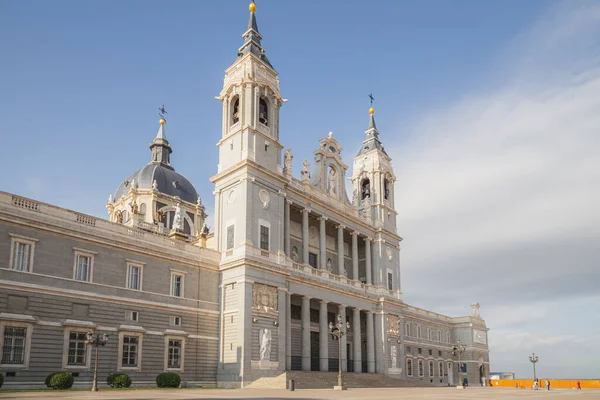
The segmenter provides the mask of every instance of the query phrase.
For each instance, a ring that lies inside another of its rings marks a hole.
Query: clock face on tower
[[[473,330],[473,342],[476,343],[483,344],[487,344],[486,332],[477,330]]]

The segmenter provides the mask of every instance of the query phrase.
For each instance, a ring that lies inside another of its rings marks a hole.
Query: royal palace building
[[[214,177],[214,231],[207,231],[205,208],[192,183],[173,168],[164,114],[150,149],[150,162],[124,180],[108,200],[106,220],[0,191],[0,342],[2,346],[0,369],[5,378],[4,388],[42,387],[48,373],[67,370],[75,375],[75,385],[89,385],[93,374],[93,349],[86,341],[86,332],[108,333],[110,339],[100,350],[98,371],[101,386],[108,374],[123,371],[131,376],[135,385],[152,385],[159,372],[177,371],[186,385],[239,387],[289,371],[337,371],[340,363],[343,371],[453,386],[467,378],[470,384],[484,383],[489,373],[487,328],[475,303],[470,316],[450,317],[409,305],[402,297],[399,259],[402,239],[397,233],[396,176],[377,127],[373,107],[369,111],[364,141],[355,144],[356,156],[351,167],[342,162],[342,146],[331,133],[319,141],[311,161],[303,161],[299,178],[292,175],[293,154],[280,140],[280,107],[284,104],[276,71],[264,52],[252,2],[248,27],[234,63],[226,70],[223,87],[217,99],[222,103],[222,131],[218,143],[219,163]],[[344,324],[341,344],[331,333],[329,324]],[[465,346],[459,360],[452,347],[459,341]]]

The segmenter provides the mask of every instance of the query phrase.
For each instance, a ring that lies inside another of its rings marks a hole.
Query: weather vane
[[[373,93],[369,94],[371,108],[373,105],[374,98],[372,94]]]
[[[166,120],[165,115],[166,113],[167,115],[167,112],[165,108],[164,107],[164,103],[160,109],[159,107],[159,115],[161,118],[162,119]]]

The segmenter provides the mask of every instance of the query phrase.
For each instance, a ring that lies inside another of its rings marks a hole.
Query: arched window
[[[231,115],[232,121],[232,125],[238,122],[239,122],[239,96],[236,95],[233,99],[232,102],[232,111]]]
[[[384,183],[384,196],[385,200],[389,200],[390,198],[390,182],[388,178],[385,178]]]
[[[371,198],[370,197],[370,183],[369,179],[364,179],[361,184],[361,199],[363,199],[363,200],[367,197]]]
[[[129,212],[127,210],[123,210],[122,213],[122,219],[123,223],[125,223],[129,221]]]
[[[143,203],[140,205],[139,212],[141,214],[145,214],[146,212],[146,205],[147,204]]]
[[[259,122],[263,124],[268,126],[268,106],[267,101],[263,98],[261,98],[259,102]]]

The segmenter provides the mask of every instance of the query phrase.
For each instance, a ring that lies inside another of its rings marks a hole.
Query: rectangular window
[[[433,329],[429,328],[427,330],[427,339],[429,340],[433,340],[432,334],[432,330]]]
[[[7,326],[4,329],[2,356],[2,364],[20,365],[25,363],[26,339],[26,332],[27,328]]]
[[[410,346],[406,346],[406,353],[409,354],[411,353],[411,348]]]
[[[177,369],[181,368],[182,340],[168,340],[168,368],[173,368]]]
[[[442,377],[444,376],[443,366],[443,362],[439,362],[438,368],[439,372],[439,376]]]
[[[437,336],[437,341],[440,342],[441,342],[441,332],[439,329],[436,334]]]
[[[422,354],[422,349],[420,348],[418,348],[418,354]]]
[[[15,241],[14,248],[13,269],[19,271],[23,271],[25,272],[29,271],[31,251],[32,247],[31,244]]]
[[[142,266],[133,264],[128,264],[127,283],[127,288],[135,290],[141,290]]]
[[[428,350],[430,357],[432,354],[432,350],[430,349]]]
[[[424,376],[424,369],[423,360],[419,360],[418,362],[419,376],[422,377]]]
[[[226,249],[229,250],[233,249],[234,245],[234,225],[231,225],[227,227],[227,243],[226,241],[227,246]]]
[[[138,322],[139,318],[139,313],[136,311],[131,311],[129,310],[125,312],[125,318],[127,321]]]
[[[442,351],[438,351],[438,356],[441,357],[442,355]]]
[[[68,350],[67,365],[72,366],[85,366],[87,362],[87,349],[88,345],[86,343],[86,333],[80,332],[70,332],[69,337]]]
[[[388,280],[388,290],[393,290],[393,274],[392,272],[388,272],[388,276],[387,274]]]
[[[421,326],[417,326],[417,337],[420,338],[421,338]]]
[[[413,376],[412,360],[411,359],[407,359],[407,375],[409,376]]]
[[[405,336],[410,336],[410,323],[405,323],[405,333],[404,331]]]
[[[317,254],[313,253],[309,253],[309,255],[308,264],[314,268],[317,268],[318,262]]]
[[[301,320],[301,306],[292,304],[290,307],[291,319],[297,320]]]
[[[180,274],[177,274],[173,273],[171,279],[172,279],[171,288],[171,295],[177,297],[183,297],[183,282],[184,276]]]
[[[450,332],[446,332],[446,343],[450,343]]]
[[[434,363],[433,361],[429,361],[429,377],[433,377],[434,375]]]
[[[170,319],[170,325],[177,326],[182,326],[182,320],[180,316],[171,316]]]
[[[88,255],[76,254],[75,277],[74,279],[87,282],[90,281],[91,271],[91,263],[92,257]]]
[[[260,228],[260,246],[261,250],[269,250],[269,228],[261,225]]]
[[[135,336],[123,336],[123,342],[122,365],[124,367],[137,367],[138,363],[138,353],[139,337]]]

